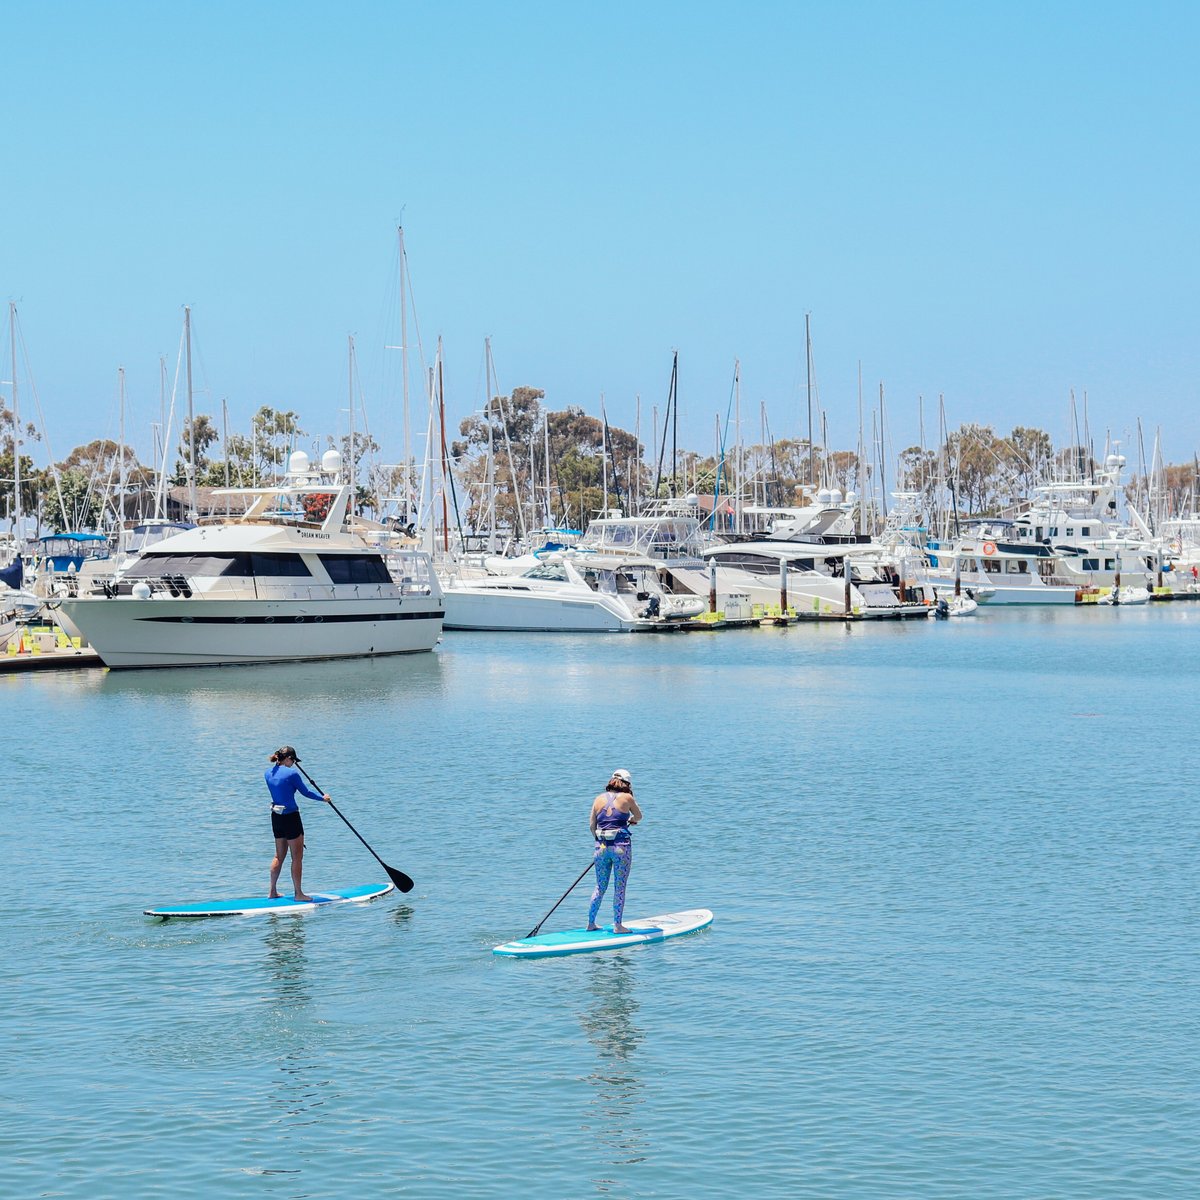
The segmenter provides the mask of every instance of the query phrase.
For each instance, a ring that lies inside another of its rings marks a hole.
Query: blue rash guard
[[[308,787],[299,771],[294,767],[288,767],[276,762],[264,771],[264,777],[271,794],[273,806],[282,806],[283,813],[299,812],[295,797],[297,792],[315,800],[322,800],[323,796]]]

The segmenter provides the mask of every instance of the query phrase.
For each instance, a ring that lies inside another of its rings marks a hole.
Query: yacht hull
[[[235,665],[389,655],[432,650],[442,629],[443,607],[437,595],[361,599],[293,600],[177,598],[88,597],[62,600],[61,609],[111,669],[164,667]]]
[[[507,594],[499,590],[460,588],[451,587],[445,590],[445,628],[455,630],[530,632],[621,632],[631,630],[639,623],[606,607],[599,598],[576,599],[527,593]]]

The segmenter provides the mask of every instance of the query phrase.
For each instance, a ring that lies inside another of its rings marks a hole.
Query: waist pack
[[[608,829],[598,827],[596,831],[597,840],[608,842],[612,842],[618,840],[622,834],[628,835],[628,830],[623,827]]]

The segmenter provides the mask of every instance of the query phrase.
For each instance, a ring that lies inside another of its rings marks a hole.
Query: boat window
[[[329,574],[331,581],[336,584],[389,583],[391,579],[383,559],[377,554],[321,554],[318,558]]]
[[[1021,573],[1026,573],[1029,569],[1027,560],[1018,560],[1018,571]]]
[[[1115,560],[1110,558],[1105,559],[1105,570],[1115,570]]]
[[[166,575],[200,576],[213,577],[224,575],[246,575],[249,569],[248,556],[243,554],[207,555],[163,554],[147,553],[132,563],[125,573],[126,579],[155,578]]]
[[[565,569],[560,563],[543,562],[524,572],[524,578],[552,581],[565,581],[567,577]]]
[[[1091,529],[1088,525],[1081,528],[1081,534],[1083,537],[1087,537],[1091,536]]]
[[[275,553],[253,552],[249,555],[251,572],[256,577],[311,577],[311,572],[299,553]]]
[[[1099,558],[1085,558],[1083,561],[1083,569],[1086,571],[1095,571],[1099,570]]]
[[[996,574],[1000,573],[1001,565],[999,561],[991,558],[983,560],[984,569],[986,573]]]

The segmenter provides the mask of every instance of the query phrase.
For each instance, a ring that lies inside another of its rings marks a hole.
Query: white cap
[[[617,769],[612,772],[612,778],[620,780],[631,785],[631,775],[629,771],[624,769]]]

